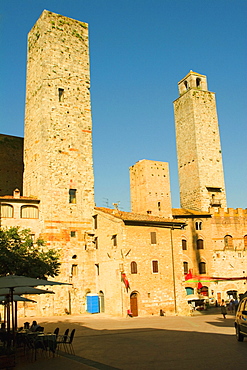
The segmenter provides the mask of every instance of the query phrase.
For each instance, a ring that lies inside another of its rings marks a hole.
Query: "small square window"
[[[151,244],[156,244],[157,243],[156,236],[156,232],[151,232],[150,234],[151,240]]]
[[[153,260],[152,263],[152,272],[154,273],[158,273],[158,261],[157,260]]]
[[[95,249],[98,249],[98,237],[95,237],[94,239]]]
[[[186,239],[182,239],[182,250],[187,250],[187,240]]]
[[[93,225],[94,229],[97,229],[97,225],[98,221],[97,216],[98,215],[93,216]]]
[[[59,102],[63,102],[64,100],[64,89],[60,88],[58,88],[58,92]]]
[[[76,231],[71,231],[70,234],[71,237],[76,237]]]
[[[69,189],[69,203],[74,204],[76,204],[76,189]]]
[[[71,276],[74,277],[72,276],[77,276],[78,271],[77,270],[77,265],[75,264],[73,264],[71,268]]]
[[[117,235],[112,235],[113,246],[117,246]]]

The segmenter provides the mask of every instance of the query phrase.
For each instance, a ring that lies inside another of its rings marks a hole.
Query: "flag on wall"
[[[121,276],[121,280],[123,281],[127,291],[127,293],[129,288],[130,290],[130,286],[127,278],[125,273],[122,273]]]

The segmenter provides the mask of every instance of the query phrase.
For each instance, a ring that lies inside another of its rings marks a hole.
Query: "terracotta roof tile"
[[[211,213],[203,211],[199,211],[188,209],[173,208],[172,210],[172,214],[174,217],[179,216],[209,216],[210,218],[211,214]]]
[[[117,218],[121,219],[125,221],[132,221],[153,222],[175,223],[177,223],[182,224],[176,220],[169,218],[160,217],[147,214],[148,215],[143,214],[128,212],[121,211],[116,209],[112,209],[103,207],[95,207],[95,210],[101,211],[105,213],[107,213]]]

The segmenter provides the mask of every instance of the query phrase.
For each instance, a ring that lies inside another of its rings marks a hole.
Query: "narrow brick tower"
[[[131,211],[136,213],[149,214],[155,216],[170,218],[172,217],[170,188],[169,169],[168,164],[169,163],[149,160],[141,160],[131,167],[130,168],[130,180],[131,202]]]
[[[28,53],[26,99],[25,127],[24,162],[24,195],[37,197],[41,200],[40,209],[41,222],[64,220],[72,222],[77,221],[89,222],[94,204],[94,183],[92,153],[92,129],[90,91],[89,51],[88,42],[88,24],[75,20],[44,10],[42,14],[28,35]]]
[[[180,195],[181,207],[197,210],[208,211],[209,207],[226,208],[226,197],[220,139],[216,107],[215,94],[208,91],[206,76],[190,71],[178,84],[180,97],[174,103],[178,165],[180,188]]]

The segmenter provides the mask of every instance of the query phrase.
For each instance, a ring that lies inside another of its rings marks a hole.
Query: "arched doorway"
[[[138,315],[138,293],[136,292],[132,292],[130,296],[130,309],[132,313],[133,317],[139,316]]]
[[[104,295],[103,291],[99,291],[99,300],[100,312],[105,312],[105,308]]]

